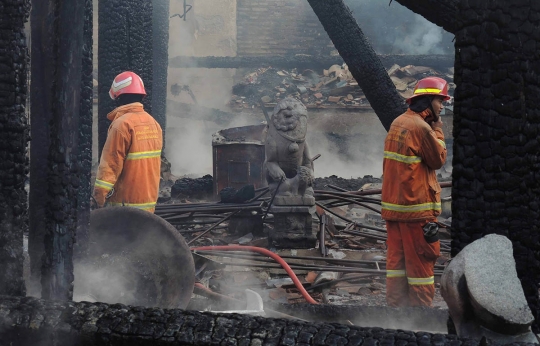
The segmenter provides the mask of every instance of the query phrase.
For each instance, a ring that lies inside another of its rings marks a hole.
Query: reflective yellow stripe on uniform
[[[99,187],[104,189],[107,191],[113,190],[114,184],[107,182],[102,180],[96,179],[95,183],[95,187]]]
[[[441,210],[441,202],[431,202],[413,205],[401,205],[382,202],[381,204],[382,208],[390,211],[401,212],[419,212],[431,210]]]
[[[440,89],[430,88],[425,88],[423,89],[418,89],[414,91],[414,94],[423,93],[441,93],[441,91]]]
[[[409,277],[407,278],[409,286],[410,285],[433,285],[434,283],[434,278],[432,275],[431,277],[425,278],[411,278]]]
[[[398,277],[405,277],[406,275],[406,274],[405,270],[386,270],[386,276],[387,278]]]
[[[394,152],[384,151],[384,158],[387,159],[393,160],[404,163],[411,164],[415,163],[419,163],[422,161],[421,157],[417,156],[408,156],[400,154]]]
[[[443,148],[447,149],[446,148],[446,145],[444,141],[439,139],[436,140],[443,146]]]
[[[149,210],[155,208],[156,204],[155,202],[151,203],[142,203],[138,204],[134,203],[122,203],[114,202],[109,204],[112,206],[126,206],[140,209],[145,210]]]
[[[136,152],[130,153],[128,154],[126,159],[129,160],[135,160],[153,158],[160,157],[161,155],[161,150],[157,150],[155,151]]]

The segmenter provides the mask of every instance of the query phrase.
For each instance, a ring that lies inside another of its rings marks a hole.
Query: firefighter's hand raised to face
[[[432,128],[433,129],[438,128],[442,128],[443,122],[442,123],[442,118],[439,116],[437,121],[431,122],[430,124]]]

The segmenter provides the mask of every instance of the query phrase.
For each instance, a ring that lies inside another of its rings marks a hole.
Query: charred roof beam
[[[456,19],[459,0],[447,0],[443,1],[435,0],[396,0],[399,4],[420,15],[429,21],[451,33],[455,33],[456,29]]]
[[[351,11],[342,0],[307,0],[341,56],[348,66],[351,73],[363,91],[367,99],[384,127],[388,130],[393,120],[407,109],[402,97],[398,93],[393,83],[380,60],[354,18]]]

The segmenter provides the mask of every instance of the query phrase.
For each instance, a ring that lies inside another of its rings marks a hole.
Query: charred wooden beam
[[[386,344],[390,345],[415,344],[449,344],[474,346],[486,344],[479,340],[463,340],[454,335],[375,328],[368,328],[332,323],[317,323],[286,319],[270,319],[239,314],[217,314],[171,309],[133,307],[120,304],[59,302],[17,297],[0,297],[0,338],[4,344],[23,345],[61,345],[65,346],[78,345],[169,345],[306,345],[367,345]],[[433,320],[443,318],[443,313],[433,313],[434,309],[410,308],[397,309],[381,308],[386,320],[391,316],[411,320],[424,320],[423,316],[428,316],[429,324],[434,325]],[[301,306],[301,311],[307,318],[316,314],[322,318],[329,313],[334,320],[339,321],[341,307],[326,307],[321,305],[312,307]],[[349,309],[345,307],[346,313],[345,318],[353,318],[357,314],[369,320],[378,315],[378,307],[356,307]],[[291,315],[297,313],[290,308]]]
[[[23,233],[27,227],[27,197],[25,186],[28,170],[27,150],[28,136],[28,120],[25,113],[27,90],[28,56],[24,30],[24,24],[28,19],[30,0],[0,0],[0,158],[0,262],[2,266],[0,273],[0,294],[25,296],[25,284],[23,278]]]
[[[257,68],[267,66],[271,66],[279,68],[297,68],[326,69],[332,65],[336,64],[340,65],[344,63],[342,57],[301,55],[293,56],[247,56],[225,57],[208,56],[204,57],[178,56],[170,59],[169,66],[173,68]],[[437,69],[442,69],[454,66],[454,55],[377,55],[386,69],[395,64],[402,66],[410,65],[421,66],[427,66]]]
[[[340,55],[347,64],[349,69],[363,91],[367,99],[387,131],[390,127],[392,121],[406,110],[405,102],[399,94],[381,62],[357,23],[350,10],[341,0],[307,0],[322,24]]]
[[[452,210],[452,254],[454,255],[468,244],[490,233],[494,233],[506,236],[512,241],[517,272],[522,284],[526,298],[536,320],[532,330],[537,334],[540,329],[540,302],[539,295],[540,271],[540,226],[538,222],[540,218],[540,164],[538,160],[540,125],[540,61],[538,50],[540,39],[536,30],[529,30],[540,26],[540,1],[521,1],[519,5],[502,0],[487,1],[463,1],[459,3],[456,36],[456,68],[455,77],[457,88],[455,93]]]
[[[124,71],[132,71],[138,74],[143,80],[147,94],[143,102],[146,111],[153,115],[152,103],[153,95],[153,53],[152,49],[153,43],[152,26],[153,22],[152,1],[144,0],[134,0],[130,1],[120,0],[99,1],[98,13],[99,29],[98,61],[99,65],[98,78],[99,82],[98,91],[98,146],[100,155],[106,139],[110,122],[107,118],[107,114],[115,108],[115,104],[108,94],[111,84],[115,76]]]
[[[163,0],[135,0],[131,1],[117,0],[107,0],[99,3],[99,36],[98,57],[99,61],[98,142],[99,156],[105,142],[110,122],[105,116],[115,108],[115,104],[108,94],[111,84],[115,76],[124,71],[132,71],[138,74],[143,80],[147,94],[143,102],[145,110],[151,114],[161,126],[165,136],[166,124],[166,109],[169,27],[169,1]]]
[[[152,0],[152,52],[153,56],[152,96],[152,110],[151,114],[161,126],[163,131],[163,137],[165,138],[166,127],[167,91],[168,61],[169,31],[169,10],[170,0]]]
[[[44,254],[44,240],[46,227],[47,191],[47,176],[48,152],[50,145],[50,124],[52,117],[51,101],[53,97],[49,81],[53,79],[54,57],[52,46],[53,28],[47,21],[45,17],[47,10],[48,1],[32,1],[31,22],[31,35],[32,39],[31,54],[31,80],[30,91],[31,99],[30,110],[31,124],[30,179],[31,188],[29,194],[29,252],[31,267],[31,279],[28,286],[30,295],[40,295],[41,262]]]
[[[32,122],[33,130],[39,132],[38,141],[33,142],[32,154],[46,156],[45,165],[35,169],[45,171],[37,176],[43,186],[31,183],[42,194],[34,195],[33,206],[41,210],[44,223],[39,225],[44,228],[44,254],[41,271],[42,297],[61,300],[71,300],[73,292],[73,245],[77,228],[84,227],[85,222],[79,224],[78,217],[88,213],[88,203],[79,206],[79,199],[90,199],[89,173],[90,165],[89,158],[91,147],[91,104],[92,96],[90,87],[91,51],[92,47],[91,42],[86,42],[91,25],[84,20],[90,15],[87,10],[92,5],[85,0],[66,2],[59,0],[33,1],[32,18],[33,33],[32,70],[32,120],[43,117],[48,125],[40,127],[44,124],[37,120],[37,125]]]
[[[83,37],[84,42],[80,102],[81,100],[81,114],[79,128],[79,142],[78,144],[79,154],[78,162],[81,168],[79,175],[78,202],[77,215],[77,224],[76,241],[79,248],[77,252],[82,254],[85,250],[88,242],[90,222],[90,195],[92,191],[91,182],[92,158],[93,90],[93,52],[92,48],[93,38],[93,0],[85,0],[85,13]]]
[[[433,0],[394,0],[397,2],[425,18],[429,21],[441,27],[445,30],[451,33],[456,33],[457,12],[459,0],[447,0],[443,1]]]

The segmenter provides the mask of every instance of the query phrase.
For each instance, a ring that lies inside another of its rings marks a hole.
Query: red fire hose
[[[309,294],[304,288],[300,282],[295,274],[287,263],[278,255],[266,249],[258,247],[249,246],[233,245],[227,246],[213,246],[195,247],[190,249],[193,251],[206,251],[211,250],[220,251],[247,251],[256,252],[272,258],[279,264],[280,264],[287,273],[292,280],[296,287],[307,301],[312,304],[318,304]]]

